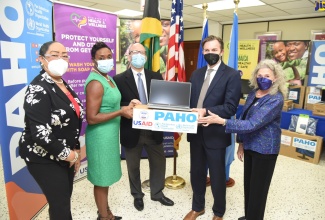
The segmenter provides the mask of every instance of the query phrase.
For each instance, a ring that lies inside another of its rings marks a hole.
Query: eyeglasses
[[[49,57],[53,59],[57,60],[61,58],[64,60],[69,60],[70,58],[70,56],[68,55],[64,55],[60,56],[56,54],[46,54],[43,56],[48,57]]]
[[[134,51],[130,51],[129,54],[131,55],[135,54],[139,54],[139,53],[143,55],[147,54],[146,53],[145,51],[133,50]]]

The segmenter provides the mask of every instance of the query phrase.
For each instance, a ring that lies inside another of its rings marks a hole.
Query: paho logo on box
[[[293,142],[292,146],[293,145],[295,147],[301,148],[307,150],[315,152],[317,144],[317,142],[315,141],[304,139],[296,137],[294,137]]]
[[[155,114],[154,118],[155,120],[159,120],[175,122],[188,122],[192,123],[196,121],[197,121],[197,115],[193,113],[174,112],[168,112],[156,111]]]
[[[321,95],[309,94],[307,98],[307,103],[309,103],[313,104],[321,101]]]

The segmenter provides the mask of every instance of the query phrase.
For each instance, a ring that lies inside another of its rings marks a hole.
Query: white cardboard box
[[[176,111],[153,109],[149,109],[144,105],[137,105],[133,110],[133,117],[132,128],[139,129],[151,130],[156,131],[176,132],[189,133],[197,133],[197,122],[198,116],[197,112]]]

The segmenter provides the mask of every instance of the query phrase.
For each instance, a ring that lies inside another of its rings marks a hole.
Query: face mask
[[[132,67],[133,66],[136,68],[142,68],[144,65],[146,61],[146,57],[143,55],[139,53],[140,54],[136,54],[132,55],[131,60]]]
[[[209,65],[209,66],[213,66],[214,65],[218,62],[220,58],[219,54],[209,53],[208,54],[204,54],[204,58]]]
[[[48,69],[53,75],[57,76],[61,76],[65,74],[68,68],[68,62],[62,59],[53,60],[49,62],[44,58],[48,63]]]
[[[265,90],[269,89],[272,85],[273,84],[272,80],[268,79],[269,78],[259,77],[261,78],[257,78],[258,89],[259,88],[261,90]]]
[[[113,59],[106,59],[104,60],[98,60],[97,63],[97,67],[99,71],[103,73],[107,73],[111,71],[113,69],[114,65]]]

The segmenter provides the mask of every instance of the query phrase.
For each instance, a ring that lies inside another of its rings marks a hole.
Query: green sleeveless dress
[[[120,122],[120,116],[105,122],[93,125],[87,125],[85,134],[86,142],[86,152],[88,163],[87,178],[93,185],[105,187],[110,186],[119,180],[122,174],[121,169],[119,136]],[[115,88],[111,87],[104,77],[92,71],[85,82],[85,95],[86,93],[86,87],[91,80],[96,80],[100,82],[104,89],[101,106],[99,111],[102,113],[107,113],[116,111],[120,109],[121,95],[115,83],[111,77],[108,78],[115,84]]]

